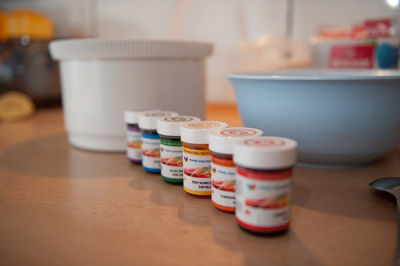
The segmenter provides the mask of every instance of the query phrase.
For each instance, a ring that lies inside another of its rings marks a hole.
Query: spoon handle
[[[399,194],[397,197],[397,217],[398,221],[397,238],[397,246],[396,251],[395,266],[400,266],[400,200],[399,196],[400,196]]]

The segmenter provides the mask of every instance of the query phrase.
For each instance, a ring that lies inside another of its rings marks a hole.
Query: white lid
[[[233,157],[235,164],[239,165],[239,166],[257,169],[281,169],[293,166],[296,162],[296,152],[297,142],[287,138],[262,136],[247,140],[241,141],[234,143],[234,150]]]
[[[229,125],[227,124],[222,122],[214,121],[194,121],[196,122],[191,122],[183,124],[181,127],[181,141],[194,144],[208,144],[209,142],[208,138],[209,131],[210,129],[221,128],[225,128]]]
[[[68,39],[52,41],[49,46],[52,57],[57,60],[68,59],[89,59],[131,58],[201,58],[211,55],[213,51],[213,44],[208,42],[193,41],[175,40],[138,39]]]
[[[139,128],[147,130],[156,130],[157,128],[157,121],[160,117],[171,116],[177,116],[178,114],[179,113],[168,111],[157,110],[154,110],[150,111],[140,112],[138,116],[138,120]]]
[[[130,124],[137,124],[138,122],[138,114],[142,111],[125,111],[124,114],[124,119],[125,123]]]
[[[180,136],[181,134],[181,125],[188,122],[193,121],[200,121],[201,119],[197,117],[189,116],[169,116],[167,117],[159,118],[157,122],[157,130],[158,134],[169,136]]]
[[[233,145],[235,141],[250,139],[262,135],[263,133],[261,130],[252,128],[238,127],[231,127],[233,128],[215,129],[209,131],[209,149],[215,152],[225,154],[233,154]]]

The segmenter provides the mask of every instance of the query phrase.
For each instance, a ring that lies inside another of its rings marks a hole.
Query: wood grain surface
[[[167,184],[157,175],[146,173],[137,165],[130,164],[123,153],[99,153],[85,151],[69,146],[64,128],[61,109],[38,111],[32,118],[16,123],[0,125],[0,265],[391,265],[396,245],[396,211],[394,203],[386,197],[372,194],[367,183],[377,177],[390,176],[400,176],[400,153],[398,149],[372,164],[359,168],[338,170],[296,167],[293,179],[293,200],[291,229],[285,234],[273,237],[260,237],[249,234],[238,228],[232,214],[220,212],[212,206],[209,199],[194,198],[184,192],[181,186]],[[225,121],[234,126],[241,125],[236,106],[208,106],[207,119]]]

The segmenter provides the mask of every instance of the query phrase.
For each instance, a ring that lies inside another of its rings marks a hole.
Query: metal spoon
[[[397,248],[395,261],[394,265],[399,266],[400,266],[400,178],[396,177],[388,177],[384,178],[380,178],[373,181],[369,183],[369,186],[377,190],[382,191],[388,193],[392,195],[396,198],[397,205],[398,221],[397,245]]]

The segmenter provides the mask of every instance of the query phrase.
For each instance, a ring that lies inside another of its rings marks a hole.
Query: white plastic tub
[[[53,58],[60,61],[63,105],[66,128],[68,132],[69,140],[72,145],[80,148],[99,151],[125,151],[125,125],[123,119],[124,110],[155,109],[172,110],[182,114],[203,117],[205,109],[205,58],[211,54],[213,47],[210,43],[186,41],[158,40],[112,40],[90,39],[53,40],[50,45],[50,51]]]

